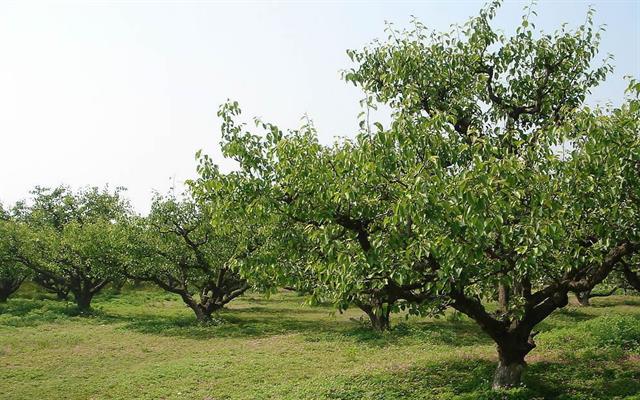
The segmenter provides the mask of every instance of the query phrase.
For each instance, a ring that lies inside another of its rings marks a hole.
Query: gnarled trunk
[[[182,293],[181,296],[183,300],[188,307],[191,308],[195,315],[197,320],[204,323],[210,322],[212,319],[212,314],[218,311],[223,308],[223,305],[215,303],[207,302],[204,303],[196,301],[192,296],[187,293]]]
[[[196,319],[200,322],[210,322],[212,313],[199,305],[200,304],[195,304],[194,306],[190,306],[190,307],[194,312],[196,316]]]

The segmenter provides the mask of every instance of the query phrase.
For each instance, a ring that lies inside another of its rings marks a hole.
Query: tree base
[[[500,361],[495,371],[492,386],[493,390],[502,389],[506,389],[516,387],[521,384],[521,380],[526,364],[522,363],[516,363],[506,364]]]

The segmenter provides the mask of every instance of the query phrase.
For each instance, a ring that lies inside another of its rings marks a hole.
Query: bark
[[[0,302],[6,302],[11,295],[18,290],[25,278],[20,277],[18,278],[10,278],[0,279]]]
[[[138,276],[125,272],[126,277],[142,282],[150,282],[154,283],[166,291],[179,295],[183,301],[194,313],[198,321],[203,322],[211,321],[212,314],[223,308],[228,303],[246,292],[250,287],[247,281],[227,272],[227,270],[220,270],[216,282],[211,281],[204,284],[199,290],[200,294],[198,300],[196,300],[195,293],[188,285],[186,281],[170,277],[164,280],[157,276],[146,276],[142,275]]]
[[[110,281],[106,279],[99,281],[93,281],[89,279],[73,279],[73,285],[70,290],[73,294],[78,310],[85,312],[91,310],[91,304],[93,297],[103,289]]]
[[[360,302],[356,302],[357,306],[368,316],[371,323],[373,329],[379,332],[382,332],[390,330],[390,314],[391,304],[385,304],[381,303],[375,304],[369,304]]]
[[[497,344],[497,348],[499,361],[495,371],[492,385],[493,389],[497,389],[512,388],[520,385],[521,381],[522,375],[526,367],[525,357],[535,346],[533,339],[533,335],[529,332],[521,332],[517,330],[513,333],[506,334]]]
[[[498,301],[500,309],[503,313],[507,313],[508,312],[508,308],[510,295],[510,289],[507,284],[501,283],[498,286]]]
[[[521,361],[508,363],[502,360],[499,361],[494,376],[492,383],[492,388],[495,390],[512,388],[520,385],[523,373],[526,367],[526,364],[523,358]]]
[[[640,291],[640,274],[637,273],[633,271],[628,263],[624,262],[623,264],[622,262],[623,271],[625,278],[626,279],[628,284],[635,289],[635,290]]]
[[[78,310],[83,311],[81,312],[86,312],[91,310],[91,303],[93,296],[93,294],[85,291],[80,292],[74,293],[75,300]]]
[[[186,305],[191,308],[195,315],[197,320],[204,323],[212,321],[212,314],[218,311],[223,308],[223,305],[216,303],[204,302],[200,301],[200,302],[197,301],[189,294],[185,292],[180,294]]]
[[[575,295],[578,302],[581,306],[586,307],[590,306],[590,300],[591,296],[590,295],[590,291],[583,291],[581,292],[576,292]]]

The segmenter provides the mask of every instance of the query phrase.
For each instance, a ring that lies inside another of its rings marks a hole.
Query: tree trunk
[[[535,346],[531,335],[518,335],[510,333],[502,340],[498,341],[497,346],[499,360],[498,365],[495,371],[492,385],[493,389],[506,389],[520,386],[522,375],[526,367],[525,357]]]
[[[377,331],[382,332],[390,330],[390,321],[389,312],[381,312],[381,314],[368,314],[373,327]]]
[[[183,300],[188,307],[192,309],[198,321],[204,323],[209,323],[212,319],[212,314],[216,311],[220,310],[222,307],[221,305],[213,304],[202,304],[201,302],[197,302],[192,296],[187,293],[182,293],[181,296]]]
[[[623,272],[628,284],[634,289],[638,291],[640,291],[640,274],[636,271],[638,270],[632,270],[630,265],[625,262],[622,263],[623,267]]]
[[[499,283],[498,288],[498,301],[501,313],[507,313],[508,311],[510,295],[510,289],[507,285],[503,283]]]
[[[502,360],[500,360],[494,374],[492,386],[494,390],[512,388],[520,385],[523,371],[525,370],[526,364],[523,359],[518,362],[509,362]]]
[[[590,301],[591,295],[590,291],[584,291],[580,292],[575,292],[575,294],[579,304],[584,307],[586,307],[590,306]]]
[[[77,307],[77,309],[81,311],[82,312],[87,312],[91,310],[91,303],[93,295],[93,294],[82,291],[83,292],[78,292],[74,293],[75,300]]]
[[[196,307],[191,307],[194,312],[196,316],[196,318],[199,322],[206,323],[211,321],[211,312],[207,312],[207,310],[202,307],[198,305],[194,306]]]
[[[390,305],[378,305],[374,306],[367,304],[358,304],[358,307],[362,309],[366,313],[370,320],[373,329],[379,332],[382,332],[390,330]]]
[[[0,302],[6,302],[11,295],[18,290],[21,285],[23,278],[19,278],[17,279],[4,279],[0,280]]]

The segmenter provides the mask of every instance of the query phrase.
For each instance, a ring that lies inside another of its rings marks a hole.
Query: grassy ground
[[[524,387],[507,394],[496,395],[488,389],[495,362],[495,347],[470,320],[451,316],[430,320],[421,318],[397,319],[392,333],[377,335],[351,319],[361,317],[357,310],[334,315],[330,308],[304,306],[303,299],[287,292],[266,299],[259,295],[250,295],[235,302],[218,317],[218,325],[200,327],[177,297],[148,289],[98,297],[95,302],[96,313],[91,317],[74,315],[72,305],[48,299],[27,290],[0,307],[0,399],[407,399],[489,399],[493,398],[596,399],[640,399],[640,298],[620,296],[597,300],[588,308],[566,307],[541,325],[538,346],[530,355]]]

